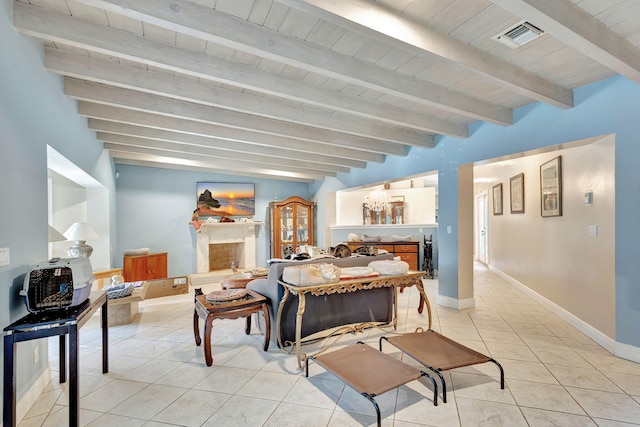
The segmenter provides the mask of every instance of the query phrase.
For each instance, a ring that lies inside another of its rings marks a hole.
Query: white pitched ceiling
[[[88,126],[95,130],[117,163],[196,170],[289,180],[310,181],[365,167],[368,162],[383,162],[387,156],[407,156],[411,147],[432,148],[438,135],[467,138],[469,124],[479,120],[510,127],[513,109],[538,100],[562,109],[573,107],[573,88],[619,73],[640,83],[640,2],[625,0],[444,0],[241,0],[15,0],[13,22],[17,31],[42,39],[45,52],[44,67],[65,77],[65,94],[78,100],[78,114],[88,117]],[[492,37],[525,19],[545,32],[540,38],[513,50],[497,42]]]

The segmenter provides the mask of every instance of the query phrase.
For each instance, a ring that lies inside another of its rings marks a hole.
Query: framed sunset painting
[[[196,190],[197,206],[200,209],[199,216],[251,216],[255,215],[255,184],[251,183],[202,182],[198,182]]]

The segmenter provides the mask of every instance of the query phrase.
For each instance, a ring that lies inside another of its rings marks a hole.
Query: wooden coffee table
[[[255,278],[249,275],[239,273],[234,275],[225,276],[221,282],[221,286],[223,290],[228,289],[246,288],[247,283],[255,279]]]
[[[193,324],[196,345],[200,347],[201,341],[199,323],[199,318],[203,319],[205,324],[204,337],[204,345],[205,361],[207,366],[212,366],[213,362],[211,351],[211,336],[213,320],[217,318],[220,319],[236,319],[242,317],[246,317],[246,322],[245,333],[250,335],[251,325],[251,314],[262,311],[265,319],[265,335],[263,347],[264,352],[268,350],[270,337],[270,321],[268,309],[267,299],[263,296],[251,290],[247,290],[245,296],[239,299],[221,302],[211,302],[207,300],[205,295],[199,295],[195,297],[194,320]]]

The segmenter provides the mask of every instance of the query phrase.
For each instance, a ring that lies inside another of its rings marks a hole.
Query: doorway
[[[487,266],[489,261],[488,252],[488,192],[486,190],[476,195],[475,200],[475,219],[474,223],[475,259]]]

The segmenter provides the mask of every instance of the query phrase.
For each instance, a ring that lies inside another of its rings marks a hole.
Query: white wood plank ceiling
[[[22,0],[13,2],[13,25],[18,32],[43,40],[44,66],[52,73],[63,75],[65,95],[78,100],[78,110],[118,163],[309,182],[385,160],[386,156],[407,156],[411,147],[433,148],[438,134],[466,139],[470,123],[484,121],[507,127],[513,123],[513,109],[538,101],[563,109],[573,108],[573,89],[618,74],[640,83],[640,0],[58,0]],[[515,50],[492,38],[524,20],[544,31],[541,36]]]

